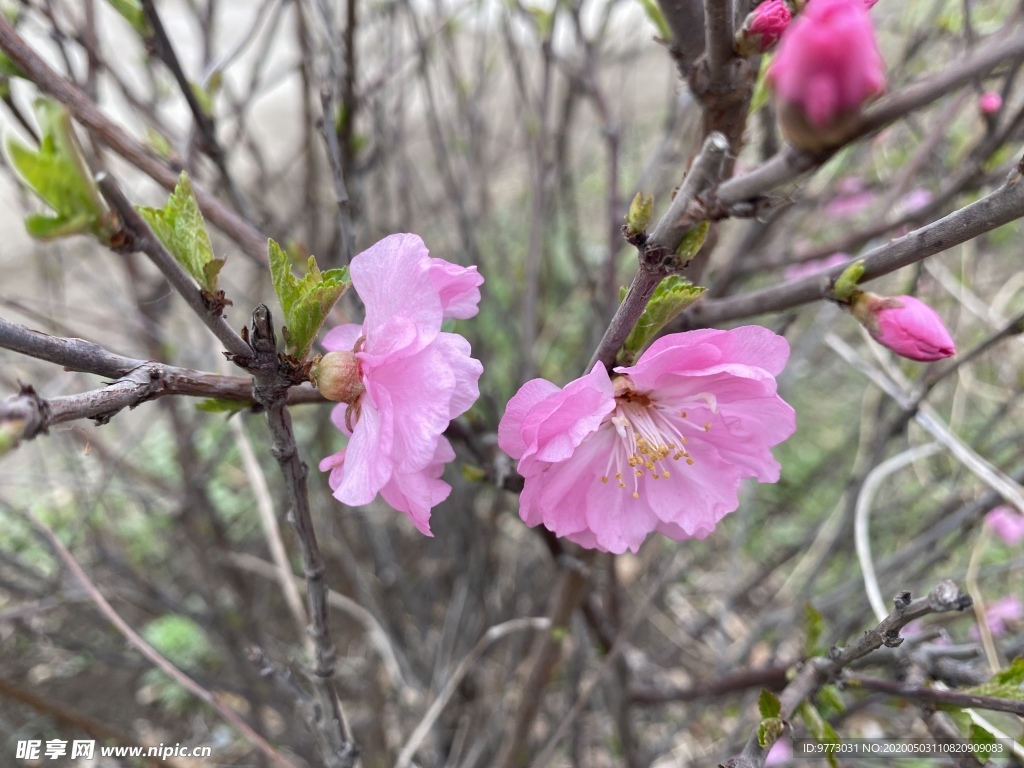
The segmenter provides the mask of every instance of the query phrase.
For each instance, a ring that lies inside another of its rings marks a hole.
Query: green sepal
[[[684,235],[675,253],[680,257],[677,262],[683,265],[692,259],[698,252],[703,245],[710,227],[710,221],[703,221],[692,228]]]
[[[762,720],[759,725],[757,733],[758,743],[761,748],[767,748],[777,740],[783,733],[785,729],[785,721],[778,717],[769,717]]]
[[[235,400],[229,400],[217,398],[208,398],[202,400],[195,405],[196,410],[209,413],[222,413],[233,414],[251,408],[253,404],[248,402]]]
[[[762,689],[760,693],[758,702],[760,715],[763,719],[774,718],[778,718],[781,713],[781,703],[777,696],[771,691],[767,689]]]
[[[75,134],[69,113],[55,101],[40,98],[35,105],[42,138],[38,149],[32,149],[12,136],[7,139],[6,147],[9,160],[27,185],[54,211],[57,215],[29,214],[25,223],[30,235],[39,239],[52,239],[78,234],[90,234],[107,243],[118,229],[117,217],[109,211],[92,177]]]
[[[107,0],[108,4],[118,13],[125,18],[140,36],[146,38],[152,36],[152,30],[143,10],[140,0]]]
[[[300,360],[305,358],[332,308],[350,284],[348,267],[321,272],[313,256],[308,258],[306,274],[298,280],[293,274],[288,254],[273,240],[268,240],[268,252],[271,275],[275,291],[284,312],[284,324],[283,333],[288,354]]]
[[[842,274],[837,278],[833,287],[833,294],[836,299],[842,301],[847,302],[860,290],[858,285],[864,273],[865,269],[863,260],[858,260],[846,268]]]
[[[654,292],[643,313],[624,343],[618,360],[624,364],[631,364],[663,328],[689,306],[699,299],[706,289],[699,286],[693,286],[689,280],[678,275],[672,275],[663,279]]]
[[[189,178],[186,172],[182,171],[179,180],[166,205],[159,209],[138,206],[137,209],[153,230],[155,234],[176,259],[207,293],[214,295],[217,291],[219,273],[224,264],[224,259],[214,258],[212,245]]]
[[[631,203],[625,218],[627,232],[631,235],[637,235],[641,233],[645,230],[653,215],[654,200],[652,195],[645,196],[642,192],[638,192],[635,196]]]

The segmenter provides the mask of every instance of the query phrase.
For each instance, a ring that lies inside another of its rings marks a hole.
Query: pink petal
[[[349,351],[353,350],[358,339],[362,334],[362,326],[355,324],[346,324],[332,329],[324,336],[323,343],[324,348],[330,351]]]
[[[440,298],[445,318],[458,318],[463,319],[475,316],[478,312],[478,305],[481,297],[479,287],[485,281],[479,274],[476,266],[465,268],[439,258],[429,258],[429,273],[431,281]]]
[[[543,400],[561,391],[556,385],[544,379],[538,378],[525,383],[507,404],[505,412],[499,423],[498,432],[498,443],[500,448],[511,457],[518,460],[526,451],[528,447],[522,436],[522,423],[533,407]]]
[[[367,505],[374,499],[381,487],[390,479],[393,468],[391,457],[391,447],[393,442],[392,425],[389,412],[390,403],[385,401],[380,411],[370,403],[363,403],[362,411],[346,450],[344,466],[334,470],[331,478],[333,482],[336,472],[340,475],[340,481],[333,495],[340,501],[351,506]]]

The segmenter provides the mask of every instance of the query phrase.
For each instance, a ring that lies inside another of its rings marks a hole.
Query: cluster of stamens
[[[627,488],[627,474],[633,477],[633,498],[639,498],[639,480],[647,475],[653,480],[671,478],[668,462],[684,460],[688,466],[695,463],[686,447],[688,440],[673,421],[674,413],[669,412],[646,395],[631,389],[627,378],[616,379],[616,409],[611,418],[611,423],[618,437],[609,459],[606,473],[600,478],[603,484],[613,478],[621,490]],[[712,425],[709,420],[700,428],[704,431],[710,431]],[[687,419],[686,411],[679,410],[678,417]],[[713,402],[708,405],[715,411]],[[622,467],[623,462],[630,470]],[[613,467],[619,471],[610,472]]]

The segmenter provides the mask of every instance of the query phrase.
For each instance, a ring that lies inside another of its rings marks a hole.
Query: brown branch
[[[173,190],[178,180],[179,172],[152,155],[143,145],[104,115],[94,102],[72,82],[55,71],[30,47],[5,18],[0,17],[0,48],[41,91],[51,96],[68,108],[75,119],[88,129],[105,145],[169,190]],[[245,253],[256,262],[262,263],[266,256],[266,239],[247,221],[220,200],[199,186],[194,186],[194,193],[204,215],[242,248]]]
[[[1006,712],[1024,716],[1024,701],[970,694],[954,690],[944,690],[868,677],[850,673],[843,675],[843,681],[849,685],[912,701],[960,707],[975,707],[988,710]]]

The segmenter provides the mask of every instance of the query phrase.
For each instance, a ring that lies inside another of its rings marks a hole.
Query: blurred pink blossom
[[[865,102],[883,91],[886,83],[883,63],[877,47],[873,24],[864,4],[845,0],[810,0],[802,14],[792,22],[780,41],[777,54],[767,74],[767,81],[777,94],[781,124],[788,140],[796,146],[809,149],[825,146],[834,139],[829,130],[840,127],[845,118],[859,111]]]
[[[926,304],[911,296],[883,297],[865,292],[855,298],[852,309],[854,314],[874,339],[895,353],[909,359],[922,362],[929,362],[949,357],[955,354],[955,345],[938,314]]]
[[[395,509],[406,512],[419,530],[429,536],[430,509],[449,495],[451,487],[440,479],[445,462],[455,459],[453,450],[442,434],[452,419],[465,412],[479,396],[478,382],[483,366],[470,356],[470,344],[460,335],[440,331],[444,318],[476,315],[481,279],[475,267],[465,268],[428,256],[427,248],[417,234],[398,234],[387,237],[352,259],[350,270],[353,286],[367,309],[363,325],[347,324],[326,333],[323,344],[329,350],[354,352],[364,390],[353,404],[339,404],[332,413],[332,421],[349,439],[347,447],[320,462],[321,471],[331,470],[330,483],[336,499],[348,505],[366,505],[379,494]]]
[[[848,254],[840,252],[824,258],[793,264],[787,267],[784,273],[784,278],[788,281],[795,280],[817,274],[832,267],[845,262],[852,257]]]
[[[865,187],[863,181],[857,178],[848,177],[841,180],[837,185],[837,195],[830,200],[825,209],[828,215],[834,217],[847,217],[855,215],[871,205],[878,197],[877,193]]]
[[[986,625],[993,636],[999,636],[1005,633],[1010,626],[1024,619],[1024,605],[1018,596],[1006,596],[986,605],[984,613]],[[976,640],[980,635],[977,626],[972,626],[969,635]]]
[[[1014,547],[1024,541],[1024,516],[1008,506],[1000,506],[991,510],[985,517],[985,525],[1007,544]]]
[[[922,188],[917,188],[912,190],[902,197],[898,205],[900,212],[904,214],[913,213],[924,208],[930,204],[934,198],[932,194],[929,190]]]
[[[981,112],[985,115],[991,115],[999,112],[1002,107],[1002,98],[1000,94],[994,91],[985,91],[979,98],[978,104]]]
[[[793,758],[792,742],[787,738],[780,738],[773,744],[768,753],[764,763],[764,768],[770,768],[787,763]]]
[[[795,432],[795,412],[776,393],[775,376],[782,370],[789,355],[787,340],[762,327],[748,326],[728,331],[702,330],[668,335],[654,342],[633,367],[617,367],[614,381],[600,363],[587,375],[561,388],[541,378],[527,382],[510,401],[498,429],[499,446],[515,460],[526,483],[520,499],[520,515],[529,526],[540,525],[585,547],[618,553],[636,551],[653,530],[676,540],[707,537],[721,518],[738,507],[738,490],[742,478],[755,477],[762,482],[777,482],[780,468],[769,450]]]

